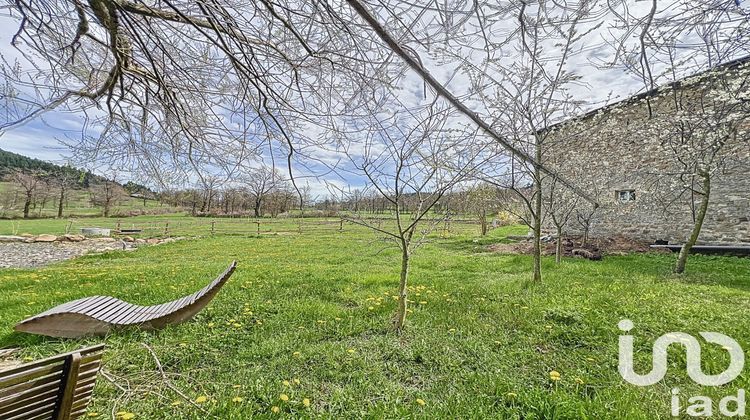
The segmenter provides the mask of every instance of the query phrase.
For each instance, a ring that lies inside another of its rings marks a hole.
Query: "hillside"
[[[45,177],[54,178],[62,174],[68,175],[68,178],[78,179],[77,185],[82,188],[87,188],[92,184],[98,183],[106,181],[104,178],[89,171],[69,166],[63,166],[0,149],[0,182],[15,170],[20,170],[26,172],[37,172],[45,174]],[[132,194],[136,193],[147,196],[154,196],[155,193],[147,187],[130,181],[124,184],[118,184],[124,188],[128,193]]]

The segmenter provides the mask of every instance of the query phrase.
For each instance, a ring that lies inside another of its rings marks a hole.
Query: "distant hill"
[[[50,173],[58,173],[66,170],[61,166],[57,165],[37,159],[32,158],[11,152],[0,149],[0,174],[6,175],[15,169],[30,171],[38,171]]]
[[[15,170],[19,170],[27,172],[40,172],[52,178],[61,174],[68,174],[79,179],[78,184],[84,188],[88,188],[91,183],[103,182],[105,179],[88,171],[83,170],[69,166],[63,166],[18,154],[0,149],[0,180],[4,178]],[[152,196],[155,194],[150,189],[142,185],[131,182],[122,185],[129,194],[139,194],[142,196]]]

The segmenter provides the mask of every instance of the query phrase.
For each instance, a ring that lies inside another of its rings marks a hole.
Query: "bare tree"
[[[254,216],[259,217],[263,216],[262,207],[270,194],[276,190],[284,181],[282,176],[276,169],[264,166],[250,169],[244,177],[243,183],[252,195]]]
[[[565,230],[569,223],[577,207],[580,197],[558,185],[554,178],[550,178],[545,187],[547,195],[545,202],[545,211],[547,212],[556,231],[556,263],[560,263],[562,258],[563,250],[563,242]]]
[[[484,179],[500,187],[515,191],[523,204],[522,214],[517,215],[531,230],[533,243],[533,263],[532,282],[541,282],[541,237],[544,214],[543,199],[543,180],[553,173],[542,165],[545,161],[546,140],[551,131],[545,130],[557,120],[567,117],[579,109],[580,103],[572,98],[569,91],[570,85],[578,79],[577,75],[566,70],[566,63],[576,52],[584,39],[585,32],[580,34],[580,25],[593,11],[594,3],[581,2],[572,8],[547,7],[543,2],[532,4],[522,2],[509,5],[504,13],[515,18],[517,30],[503,42],[519,50],[520,56],[506,64],[502,58],[488,60],[485,65],[489,70],[470,63],[464,64],[473,76],[472,85],[488,109],[494,110],[498,117],[495,124],[514,147],[524,152],[528,159],[524,159],[514,153],[514,160],[505,169],[493,168],[486,170]],[[586,192],[555,175],[556,183],[563,184],[572,191],[597,205]]]
[[[12,173],[12,179],[24,194],[23,217],[25,219],[29,218],[32,204],[34,202],[35,194],[43,184],[43,179],[41,174],[37,172],[26,172],[17,170]]]
[[[341,136],[349,136],[348,142],[338,142],[334,152],[344,157],[343,161],[330,168],[341,174],[354,173],[368,181],[364,187],[353,189],[338,189],[339,200],[354,203],[347,218],[350,222],[367,227],[382,235],[400,251],[400,272],[398,282],[398,306],[393,318],[394,329],[399,332],[404,328],[407,312],[410,265],[414,251],[426,241],[427,235],[443,220],[442,216],[431,212],[437,203],[458,183],[473,175],[477,167],[488,159],[489,142],[476,142],[477,131],[460,125],[451,116],[451,109],[441,100],[434,98],[429,103],[410,108],[409,112],[389,112],[389,101],[368,105],[369,116],[366,120],[358,118],[349,122],[350,130],[342,130]],[[375,192],[393,208],[393,219],[373,219],[367,216],[365,209],[357,204],[362,196]]]
[[[66,199],[70,190],[76,186],[80,178],[80,174],[76,170],[69,166],[66,166],[60,171],[54,174],[50,180],[53,185],[58,191],[57,198],[57,217],[62,219],[64,206]]]
[[[90,192],[91,200],[93,204],[102,208],[102,215],[105,217],[109,217],[112,209],[115,206],[126,196],[125,192],[121,185],[117,183],[115,179],[107,178],[97,183],[90,188]]]

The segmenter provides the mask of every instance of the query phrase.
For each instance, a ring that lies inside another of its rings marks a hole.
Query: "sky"
[[[581,52],[570,59],[568,65],[569,69],[575,71],[581,76],[581,80],[570,89],[575,98],[585,103],[583,110],[595,108],[626,98],[643,90],[643,82],[628,74],[621,68],[602,69],[592,63],[599,63],[612,55],[612,47],[603,42],[608,27],[605,21],[601,31],[588,35]],[[80,135],[85,120],[81,114],[59,110],[54,110],[13,129],[0,133],[0,149],[44,160],[60,163],[66,162],[70,156],[70,151],[59,142],[62,140]],[[17,23],[9,17],[0,16],[0,52],[7,61],[12,61],[20,55],[10,44],[11,36],[17,28]],[[442,67],[425,56],[426,66],[438,79],[447,80],[453,69]],[[404,93],[418,96],[422,88],[421,81],[412,73],[405,82],[412,85]],[[448,86],[453,90],[460,91],[466,89],[467,78],[459,76],[452,78]],[[645,13],[651,2],[633,1],[630,12],[636,15]],[[325,180],[317,179],[310,179],[314,193],[323,194],[325,189]],[[364,181],[353,176],[351,179],[332,179],[327,180],[341,186],[347,183],[355,185]],[[409,98],[405,98],[405,102],[411,102]]]

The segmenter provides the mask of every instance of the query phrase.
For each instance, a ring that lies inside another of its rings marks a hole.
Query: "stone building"
[[[621,235],[639,240],[683,243],[691,231],[703,192],[702,178],[696,173],[710,173],[709,207],[698,242],[706,244],[750,243],[750,106],[750,56],[590,112],[580,117],[557,124],[539,133],[542,139],[543,161],[596,198],[600,205],[589,219],[594,207],[584,200],[577,200],[566,228],[567,233],[581,234],[586,228],[591,237]],[[547,179],[545,197],[560,197],[546,201],[573,202],[574,196]]]

